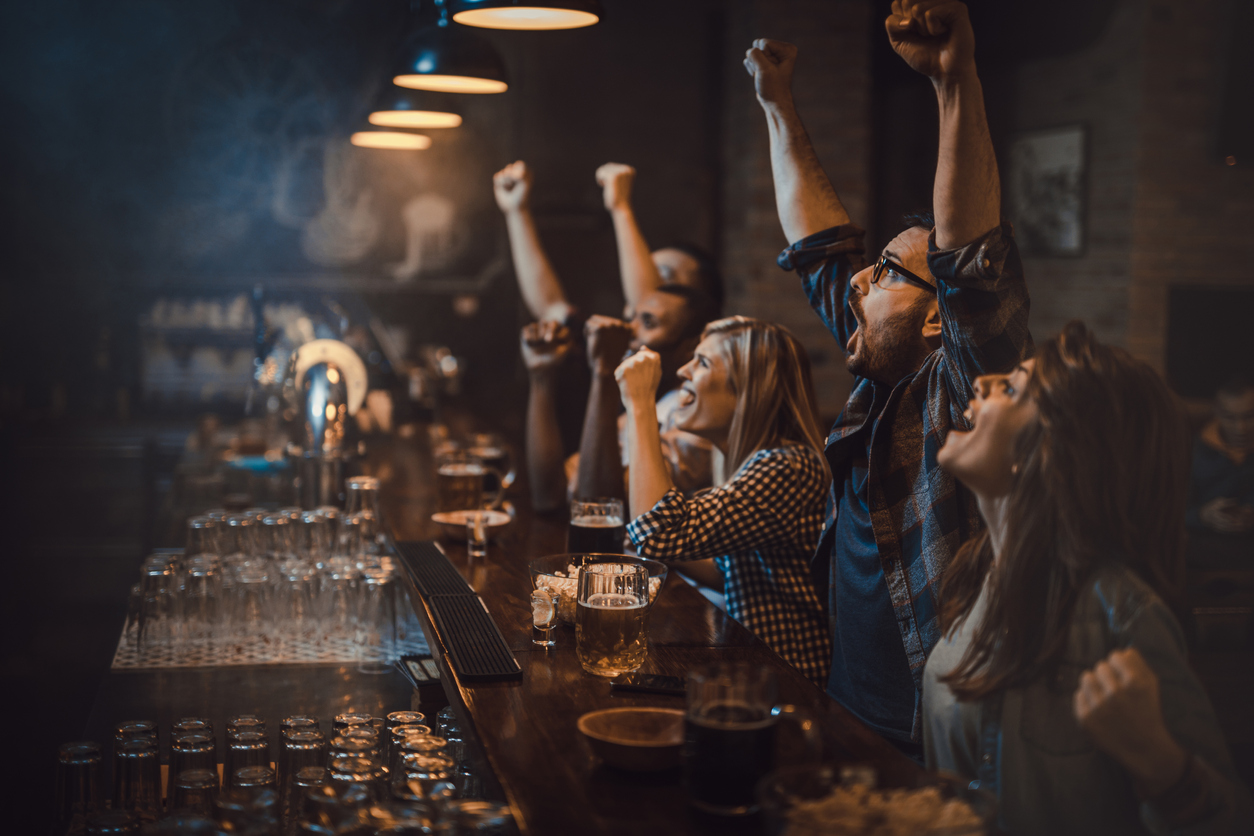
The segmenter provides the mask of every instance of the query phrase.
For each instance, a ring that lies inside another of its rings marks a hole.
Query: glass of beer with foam
[[[579,570],[575,626],[577,655],[583,668],[594,675],[610,677],[637,670],[643,663],[647,653],[646,619],[649,601],[647,568],[642,564],[589,561]]]

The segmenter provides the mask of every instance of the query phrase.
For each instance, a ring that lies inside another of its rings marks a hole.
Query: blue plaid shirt
[[[858,377],[845,408],[828,435],[826,453],[835,480],[829,493],[823,531],[812,562],[812,576],[822,599],[827,599],[835,548],[835,517],[854,450],[861,444],[868,454],[868,512],[905,653],[919,694],[926,657],[940,636],[937,599],[942,574],[962,543],[981,528],[974,497],[936,464],[936,455],[951,427],[969,428],[963,413],[972,397],[974,380],[980,375],[1007,372],[1033,351],[1028,328],[1029,298],[1011,228],[1007,223],[963,247],[939,252],[931,236],[927,263],[937,281],[942,327],[941,347],[929,355],[917,371],[893,387]],[[858,324],[848,304],[850,276],[865,267],[863,229],[844,224],[807,237],[789,246],[777,259],[782,268],[798,272],[809,301],[843,348]],[[920,702],[917,695],[912,737],[917,740],[921,729]]]

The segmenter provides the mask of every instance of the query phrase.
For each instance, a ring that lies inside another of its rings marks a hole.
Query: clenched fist
[[[793,44],[771,39],[756,39],[751,47],[746,53],[743,63],[754,81],[755,92],[759,101],[763,105],[790,103],[792,78],[798,50]]]
[[[891,46],[913,69],[938,83],[955,83],[974,70],[974,37],[965,4],[951,0],[894,0],[885,24]]]
[[[541,375],[550,372],[558,367],[572,351],[573,343],[569,330],[559,323],[551,321],[529,323],[521,330],[521,351],[525,366],[532,375]]]
[[[624,321],[600,315],[591,315],[585,324],[586,350],[590,367],[595,375],[607,376],[613,373],[626,354],[634,333],[630,324]]]
[[[1169,788],[1184,772],[1187,756],[1171,736],[1164,721],[1159,692],[1158,679],[1135,647],[1115,651],[1081,676],[1073,700],[1073,709],[1079,725],[1089,734],[1100,749],[1127,769],[1151,795]]]
[[[502,212],[507,213],[527,209],[532,181],[532,173],[524,161],[519,160],[506,166],[494,174],[493,179],[494,195],[498,206]]]
[[[661,360],[659,355],[646,347],[624,360],[614,372],[624,405],[629,411],[634,405],[639,406],[654,403],[662,374]]]
[[[606,210],[612,211],[618,208],[630,208],[631,196],[631,191],[636,171],[633,166],[610,162],[602,165],[596,170],[595,175],[596,182],[603,188],[603,202]]]

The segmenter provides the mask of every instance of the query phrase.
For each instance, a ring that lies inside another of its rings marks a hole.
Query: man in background
[[[1243,550],[1248,565],[1254,566],[1254,464],[1254,382],[1242,375],[1231,379],[1217,391],[1214,417],[1203,429],[1194,445],[1190,497],[1186,520],[1193,530],[1219,536],[1202,536],[1190,551],[1191,556],[1204,556],[1207,552]]]

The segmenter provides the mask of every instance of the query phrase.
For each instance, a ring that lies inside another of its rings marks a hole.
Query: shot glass
[[[55,792],[55,808],[56,824],[59,832],[78,832],[85,828],[87,820],[100,811],[102,806],[101,791],[101,749],[95,742],[84,742],[66,743],[59,748]]]
[[[558,610],[559,596],[547,588],[541,587],[533,591],[531,598],[533,625],[533,644],[547,648],[555,647],[558,622]]]
[[[208,817],[212,815],[219,788],[216,769],[189,769],[178,772],[172,783],[171,798],[171,813],[182,812]]]
[[[125,810],[144,822],[156,821],[161,815],[160,768],[155,738],[130,738],[118,743],[115,748],[113,808],[117,810]]]
[[[242,732],[259,732],[264,734],[267,729],[265,721],[261,718],[255,715],[238,715],[228,720],[226,727],[228,739],[233,738]]]
[[[274,771],[268,766],[256,765],[243,767],[236,770],[233,776],[233,786],[235,790],[248,792],[252,796],[266,790],[274,791],[276,783]]]
[[[369,792],[373,801],[381,800],[383,796],[383,783],[384,773],[380,764],[372,758],[349,756],[331,757],[328,775],[328,784],[336,789],[341,796],[348,786],[354,784],[362,785],[369,788]]]
[[[456,767],[452,758],[444,753],[422,754],[412,753],[403,756],[396,782],[403,784],[415,796],[420,799],[429,799],[441,796],[447,797],[452,794],[454,779],[456,775]]]
[[[170,764],[170,774],[176,776],[185,771],[208,770],[213,772],[215,784],[217,780],[215,740],[211,735],[203,733],[185,733],[176,737],[171,741]]]
[[[284,798],[282,818],[284,834],[296,833],[296,821],[307,811],[305,802],[310,793],[326,786],[328,781],[328,769],[323,766],[306,766],[295,772],[289,784],[284,790]]]
[[[372,715],[366,713],[354,712],[347,712],[336,715],[333,720],[333,731],[338,734],[347,728],[355,726],[372,726]]]
[[[223,775],[227,788],[234,788],[233,780],[241,768],[252,766],[268,766],[270,762],[268,741],[264,733],[253,731],[240,731],[229,741],[226,751]]]
[[[467,545],[468,553],[471,558],[486,558],[488,545],[487,515],[480,511],[472,511],[467,513],[465,518],[466,524]]]

